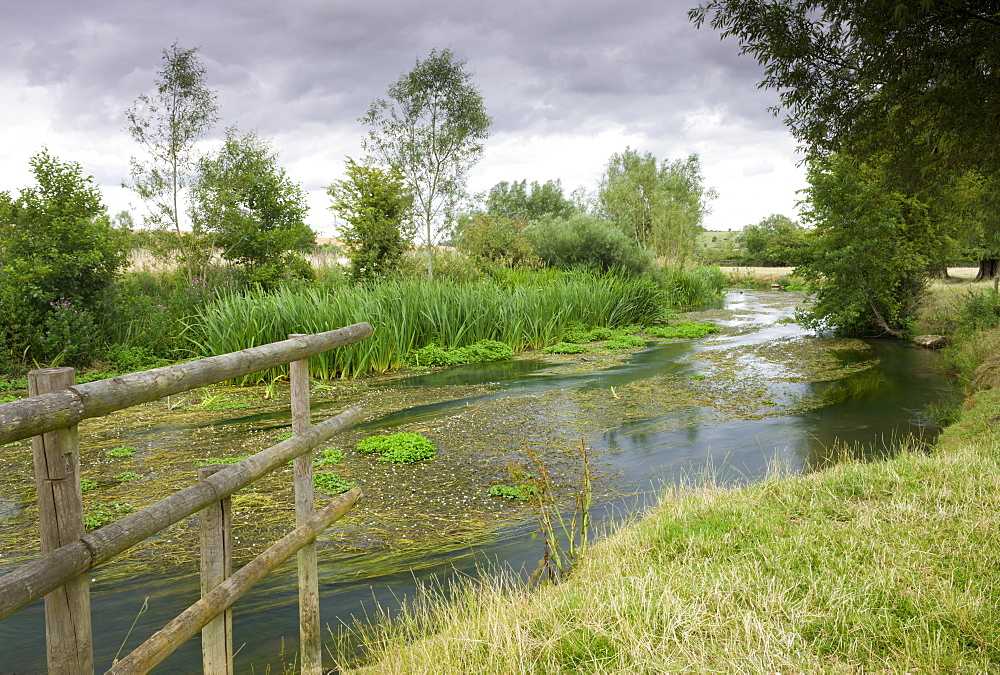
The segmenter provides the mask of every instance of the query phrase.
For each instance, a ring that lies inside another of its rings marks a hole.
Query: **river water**
[[[797,377],[803,362],[814,357],[817,345],[830,344],[790,322],[799,295],[735,290],[726,296],[721,310],[702,315],[727,328],[727,334],[692,341],[648,346],[622,363],[595,370],[574,371],[537,360],[458,367],[394,382],[396,388],[488,385],[485,394],[404,409],[365,424],[365,429],[393,430],[420,420],[444,419],[486,399],[532,398],[546,401],[540,413],[552,427],[572,427],[583,400],[592,402],[585,415],[599,418],[586,434],[586,442],[602,460],[602,472],[612,487],[594,507],[595,520],[614,519],[651,503],[662,486],[709,474],[722,485],[752,482],[776,467],[797,473],[824,464],[838,442],[865,445],[867,454],[889,453],[901,439],[914,436],[931,441],[937,431],[922,412],[950,392],[949,380],[933,368],[934,353],[900,343],[879,340],[838,347],[835,360],[846,367],[820,378]],[[421,554],[420,560],[396,560],[388,572],[366,569],[365,555],[320,562],[321,621],[333,627],[382,607],[391,610],[421,582],[440,582],[496,564],[532,569],[541,554],[531,521],[516,521],[502,527],[487,543],[436,554]],[[96,667],[103,672],[119,651],[128,652],[197,598],[197,578],[136,577],[128,581],[103,582],[97,573],[92,591]],[[293,661],[298,638],[294,558],[245,596],[233,609],[237,672],[277,670]],[[0,624],[0,673],[29,673],[45,671],[43,607],[41,601]],[[194,638],[155,672],[200,672],[199,641]],[[661,405],[664,392],[680,381],[701,387],[669,405]]]

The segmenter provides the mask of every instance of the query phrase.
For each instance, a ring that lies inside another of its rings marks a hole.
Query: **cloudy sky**
[[[377,96],[434,48],[449,48],[466,61],[494,122],[484,157],[470,174],[470,190],[482,192],[501,180],[560,180],[567,192],[581,186],[593,191],[610,155],[629,147],[670,160],[700,154],[705,180],[720,193],[705,224],[710,229],[736,229],[774,212],[795,215],[796,191],[805,185],[794,140],[766,108],[777,100],[774,92],[757,90],[761,68],[709,28],[695,29],[685,14],[695,0],[508,0],[489,4],[464,0],[171,0],[36,0],[6,4],[0,48],[0,190],[14,191],[32,182],[27,160],[45,146],[59,159],[79,162],[97,180],[112,213],[128,207],[139,218],[144,209],[135,196],[119,187],[128,174],[129,158],[141,151],[125,130],[124,112],[140,94],[152,92],[164,49],[176,40],[181,48],[199,47],[209,87],[218,92],[221,122],[203,147],[216,147],[226,126],[235,125],[269,139],[291,177],[309,191],[311,226],[324,232],[334,229],[325,186],[343,176],[345,156],[360,158],[363,127],[357,120]]]

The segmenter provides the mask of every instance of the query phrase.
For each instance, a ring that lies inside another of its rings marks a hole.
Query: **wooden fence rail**
[[[77,424],[84,419],[106,415],[111,412],[203,386],[241,377],[257,371],[282,365],[365,339],[371,335],[372,327],[366,322],[331,331],[293,338],[231,353],[74,386],[67,389],[0,405],[0,445]]]
[[[80,385],[73,384],[72,369],[53,369],[29,373],[33,396],[0,406],[0,444],[33,436],[43,555],[0,577],[0,621],[45,596],[49,672],[89,672],[93,670],[87,571],[179,521],[201,511],[205,518],[229,496],[294,459],[295,467],[296,529],[231,577],[227,560],[203,562],[203,598],[120,663],[112,672],[146,672],[229,607],[245,591],[293,553],[299,552],[300,637],[302,673],[321,673],[315,536],[351,508],[361,492],[356,487],[318,512],[313,513],[312,449],[360,419],[362,409],[355,407],[310,428],[307,357],[370,337],[372,326],[364,323],[312,335],[292,335],[290,339],[233,353]],[[291,362],[293,437],[204,477],[199,482],[98,530],[83,535],[76,433],[78,421],[210,384],[236,378]],[[220,629],[218,621],[203,634],[205,672],[225,660],[225,672],[231,672],[231,629]],[[206,536],[203,540],[227,557],[229,543]]]

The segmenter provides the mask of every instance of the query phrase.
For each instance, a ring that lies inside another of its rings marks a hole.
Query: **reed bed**
[[[406,352],[432,343],[445,348],[463,347],[485,339],[501,341],[517,350],[537,349],[560,340],[564,331],[573,324],[615,327],[652,322],[668,308],[672,293],[651,279],[583,274],[567,274],[537,283],[486,282],[476,283],[401,279],[376,285],[326,288],[313,286],[289,287],[270,293],[257,290],[244,293],[228,293],[201,309],[188,328],[196,351],[203,355],[221,354],[286,338],[289,333],[316,333],[367,320],[376,329],[370,339],[317,356],[309,361],[313,376],[322,378],[349,377],[401,367]],[[252,380],[271,379],[280,371],[251,375]]]

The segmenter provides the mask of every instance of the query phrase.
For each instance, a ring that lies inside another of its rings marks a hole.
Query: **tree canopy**
[[[381,277],[395,268],[408,247],[412,236],[409,226],[413,196],[402,175],[394,170],[359,164],[348,157],[345,179],[336,181],[326,189],[332,200],[331,209],[347,222],[341,229],[341,238],[347,246],[351,264],[351,277],[355,280],[373,280]]]
[[[860,156],[889,152],[891,163],[915,172],[937,163],[959,174],[971,169],[985,176],[997,169],[1000,152],[995,135],[1000,122],[1000,15],[995,0],[707,0],[689,13],[698,26],[708,21],[725,36],[739,39],[743,50],[765,66],[766,74],[761,86],[778,90],[790,129],[813,150],[820,153],[837,152]]]
[[[627,148],[624,152],[612,155],[600,183],[598,198],[601,212],[639,244],[651,249],[658,255],[676,262],[683,262],[692,251],[710,200],[715,198],[715,190],[704,188],[698,155],[692,155],[683,160],[657,162],[654,155]]]
[[[448,217],[464,192],[467,171],[481,157],[491,120],[486,112],[480,92],[471,82],[471,74],[465,70],[465,61],[458,61],[450,50],[435,50],[424,60],[417,60],[415,67],[388,88],[387,97],[375,99],[361,121],[369,128],[363,146],[374,158],[399,172],[412,190],[427,254],[428,276],[433,277],[432,248],[437,235],[449,226]]]
[[[243,267],[248,281],[270,283],[289,271],[305,271],[304,263],[298,254],[309,250],[315,245],[315,233],[302,221],[308,209],[301,187],[289,179],[269,145],[252,132],[243,135],[234,127],[227,129],[224,144],[218,152],[201,158],[197,163],[197,178],[192,188],[192,219],[200,231],[211,233],[215,244],[220,248],[222,257]]]
[[[486,214],[494,219],[499,217],[527,221],[536,221],[545,216],[566,217],[573,213],[575,209],[573,202],[565,197],[560,180],[549,180],[542,184],[534,180],[529,185],[526,179],[512,182],[502,181],[491,187],[486,199]]]
[[[85,176],[79,164],[61,161],[44,150],[29,161],[37,186],[23,188],[17,198],[0,192],[0,257],[0,308],[13,343],[29,345],[33,357],[46,360],[60,359],[71,362],[88,355],[96,337],[96,329],[90,311],[125,264],[125,240],[112,226],[97,187],[91,176]]]
[[[163,67],[155,81],[156,93],[152,95],[141,94],[126,112],[129,132],[148,154],[148,160],[131,159],[132,187],[149,206],[150,213],[147,220],[157,225],[173,227],[190,276],[193,272],[191,245],[195,242],[182,236],[180,195],[183,188],[189,184],[196,160],[194,153],[195,143],[213,127],[218,118],[215,92],[206,87],[205,78],[206,71],[198,57],[198,48],[181,49],[176,42],[163,51]]]

